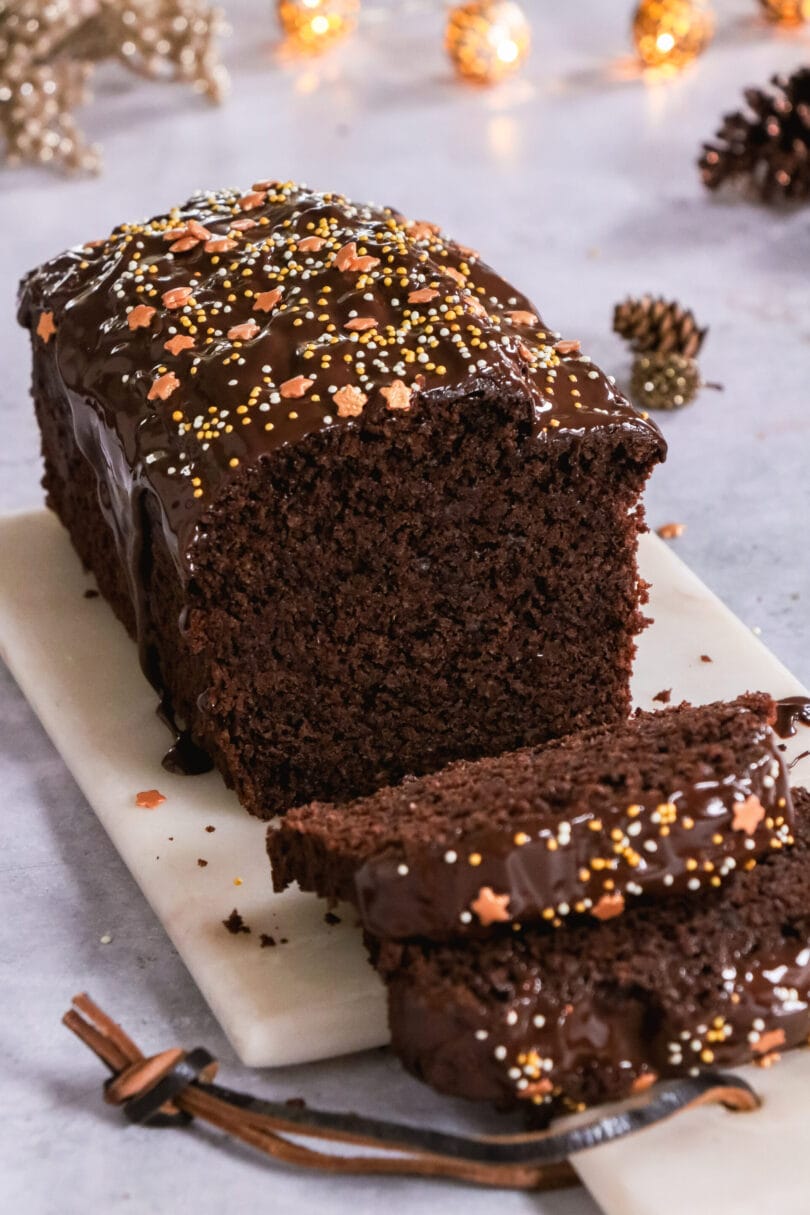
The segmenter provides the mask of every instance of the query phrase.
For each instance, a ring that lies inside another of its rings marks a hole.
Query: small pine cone
[[[706,143],[698,163],[703,183],[712,191],[731,181],[746,184],[750,192],[764,202],[810,200],[810,67],[803,67],[788,76],[773,76],[774,92],[753,88],[743,91],[749,112],[739,111],[725,115],[714,143]]]
[[[670,410],[680,409],[693,401],[702,384],[697,363],[692,359],[676,353],[653,352],[649,354],[643,353],[636,357],[633,364],[630,390],[633,401],[639,408]]]
[[[675,301],[670,301],[646,295],[639,298],[629,298],[615,307],[613,325],[615,331],[629,342],[632,350],[637,353],[649,352],[676,353],[693,359],[699,352],[709,329],[699,327],[693,313]]]

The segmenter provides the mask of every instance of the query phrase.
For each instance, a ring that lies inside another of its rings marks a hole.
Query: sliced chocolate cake
[[[610,919],[640,896],[659,896],[715,888],[737,868],[751,869],[759,856],[790,842],[793,817],[786,771],[772,727],[776,705],[766,694],[749,694],[732,702],[640,713],[619,726],[594,728],[556,742],[474,762],[459,762],[436,774],[407,781],[344,806],[317,803],[290,812],[267,836],[276,890],[295,882],[326,897],[354,901],[367,931],[378,937],[448,939],[458,935],[481,935],[495,925],[541,919],[557,926],[571,914]]]
[[[768,856],[751,874],[735,873],[722,889],[634,908],[609,923],[576,925],[556,934],[540,927],[457,945],[371,943],[376,962],[388,983],[392,1045],[408,1069],[442,1092],[511,1107],[525,1101],[548,1106],[549,1113],[620,1098],[665,1077],[733,1067],[753,1060],[766,1064],[777,1061],[780,1051],[807,1043],[810,1032],[810,793],[796,790],[796,845]]]
[[[116,612],[139,642],[144,667],[164,699],[164,710],[214,760],[250,811],[265,817],[312,799],[348,798],[461,758],[492,754],[626,716],[634,637],[644,624],[635,550],[643,521],[638,495],[666,447],[655,425],[638,414],[573,342],[550,331],[527,299],[488,268],[474,251],[444,238],[434,225],[288,183],[262,180],[249,189],[201,193],[179,208],[68,252],[29,275],[21,288],[20,321],[32,332],[34,400],[42,433],[47,497]]]

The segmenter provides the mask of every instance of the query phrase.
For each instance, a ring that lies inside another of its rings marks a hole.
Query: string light
[[[526,58],[530,45],[530,31],[528,22],[521,6],[512,0],[478,0],[454,7],[449,14],[445,38],[446,49],[459,76],[464,79],[483,84],[493,84],[514,73]]]

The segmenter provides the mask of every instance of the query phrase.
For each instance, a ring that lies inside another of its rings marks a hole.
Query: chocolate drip
[[[789,738],[795,736],[797,732],[796,728],[797,724],[810,725],[810,697],[802,696],[790,696],[777,701],[777,716],[774,728],[781,738]]]
[[[168,771],[177,775],[201,775],[213,770],[214,764],[206,752],[196,744],[187,730],[179,725],[167,696],[164,693],[156,710],[157,716],[169,729],[175,737],[174,742],[162,759],[162,766]]]

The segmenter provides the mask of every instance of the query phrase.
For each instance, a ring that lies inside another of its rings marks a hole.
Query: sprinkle
[[[156,312],[156,308],[141,304],[134,307],[128,314],[127,321],[129,329],[133,331],[138,328],[148,328]]]
[[[204,248],[205,252],[216,254],[231,251],[237,247],[237,242],[231,238],[225,237],[220,237],[209,240],[205,243]]]
[[[179,334],[164,342],[164,348],[172,354],[176,356],[184,350],[193,348],[194,344],[194,340],[190,336]],[[177,420],[181,420],[181,416]]]
[[[428,287],[415,290],[409,293],[407,298],[409,303],[423,303],[428,302],[439,296],[440,292],[436,289]]]
[[[455,863],[457,860],[457,854],[454,850],[449,850],[445,853],[443,858],[446,863],[451,864]]]
[[[539,323],[539,319],[536,314],[526,310],[512,310],[506,314],[512,324],[523,326],[535,326]]]
[[[400,863],[397,867],[396,873],[400,876],[406,876],[409,872],[408,866],[404,863]]]
[[[193,294],[192,288],[188,287],[177,287],[168,290],[162,294],[162,301],[165,307],[169,309],[181,308],[186,305]]]
[[[390,386],[381,388],[380,391],[386,402],[387,409],[392,410],[408,410],[411,406],[411,399],[412,391],[402,380],[396,379]]]
[[[303,252],[316,251],[320,250],[326,242],[324,238],[313,236],[309,236],[302,239],[298,242],[298,249]]]
[[[237,205],[244,211],[255,209],[264,203],[266,196],[265,191],[254,191],[248,193],[240,199]]]
[[[621,914],[625,908],[625,900],[621,893],[603,894],[592,909],[592,915],[601,920],[608,920]]]
[[[372,256],[358,256],[356,242],[352,241],[341,247],[335,256],[334,263],[339,270],[365,272],[380,264],[380,259]]]
[[[355,317],[346,322],[344,328],[351,331],[363,332],[377,327],[377,321],[372,317]]]
[[[257,294],[252,310],[268,312],[273,309],[282,297],[282,291],[278,288]]]
[[[299,398],[303,397],[315,381],[300,375],[283,382],[279,387],[279,391],[282,398]]]
[[[751,793],[744,801],[735,803],[733,809],[732,829],[737,830],[743,830],[747,836],[753,835],[759,825],[765,817],[765,810],[758,798]]]
[[[36,331],[37,336],[47,345],[51,338],[57,331],[54,322],[54,315],[52,311],[44,311],[40,316],[37,324]]]
[[[156,399],[165,400],[169,398],[176,389],[180,386],[180,382],[174,372],[170,371],[160,376],[153,382],[147,395],[147,400],[152,400]]]
[[[338,417],[355,417],[361,414],[368,398],[360,389],[353,385],[349,385],[338,390],[334,395],[333,399],[337,407]]]
[[[154,809],[161,804],[166,801],[165,796],[156,789],[142,791],[137,793],[135,797],[135,805],[140,808],[150,809]]]
[[[228,340],[233,340],[250,341],[260,331],[260,327],[254,320],[250,320],[232,327],[228,330],[227,334]]]
[[[553,349],[562,357],[575,353],[579,353],[581,349],[581,344],[579,340],[563,340],[555,343]]]
[[[656,529],[658,536],[664,539],[674,539],[679,537],[686,531],[686,525],[683,523],[671,522],[662,525]]]
[[[486,927],[496,922],[507,922],[510,918],[510,914],[507,909],[510,898],[509,894],[497,895],[492,888],[488,886],[480,887],[477,897],[471,904],[471,909],[478,918],[482,926]]]

